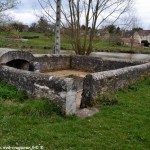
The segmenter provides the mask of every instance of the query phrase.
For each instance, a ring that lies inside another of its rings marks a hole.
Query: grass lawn
[[[0,146],[39,146],[39,144],[44,147],[44,150],[149,150],[150,146],[150,75],[149,77],[137,83],[138,84],[131,85],[127,88],[119,91],[114,94],[118,101],[118,104],[112,105],[102,105],[98,106],[101,111],[94,116],[83,119],[73,116],[68,117],[61,115],[56,105],[50,104],[44,99],[38,100],[32,100],[28,98],[24,92],[17,91],[14,87],[1,82],[0,85]]]
[[[8,33],[4,32],[0,32],[0,38],[9,37],[14,37],[31,36],[39,36],[39,38],[31,39],[30,39],[26,42],[8,41],[0,40],[0,47],[5,47],[16,48],[25,50],[29,50],[33,53],[41,53],[45,54],[50,53],[50,51],[54,45],[55,44],[55,40],[54,36],[50,38],[41,33],[28,32]],[[124,46],[119,46],[113,43],[110,43],[106,41],[95,40],[93,46],[95,51],[100,51],[104,50],[105,51],[126,52],[130,52],[130,47]],[[61,39],[61,49],[64,50],[68,50],[72,49],[71,43],[70,43],[69,39],[65,38],[62,34]],[[134,48],[132,52],[150,53],[150,48],[145,49],[143,48]]]
[[[0,40],[0,47],[7,47],[23,49],[29,49],[35,53],[50,53],[50,49],[54,46],[55,42],[55,38],[53,37],[50,38],[46,36],[42,33],[26,32],[20,32],[16,34],[18,35],[16,35],[9,33],[1,32],[0,35],[0,37],[4,38],[5,37],[15,37],[32,36],[39,36],[39,38],[29,39],[28,41],[24,42],[12,41],[8,41]],[[70,49],[72,48],[71,45],[67,39],[63,38],[61,40],[62,43],[61,46],[63,49]],[[36,50],[36,49],[41,49],[37,51]]]

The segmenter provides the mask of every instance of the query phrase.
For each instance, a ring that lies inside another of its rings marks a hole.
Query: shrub
[[[32,39],[39,38],[39,36],[24,36],[21,38],[28,39]]]

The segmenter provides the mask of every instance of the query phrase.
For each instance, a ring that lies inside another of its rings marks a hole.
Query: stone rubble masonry
[[[75,55],[77,56],[72,56],[71,65],[72,69],[83,70],[89,72],[99,72],[104,71],[117,69],[125,67],[137,65],[142,64],[142,62],[136,61],[117,61],[99,58],[97,57],[83,56]]]
[[[76,112],[76,96],[77,88],[74,79],[70,78],[57,77],[48,75],[44,75],[44,74],[27,71],[17,69],[5,66],[0,66],[0,79],[9,83],[16,86],[19,89],[24,90],[26,91],[28,95],[39,98],[42,97],[48,98],[49,100],[57,102],[58,104],[62,109],[62,111],[66,113],[68,115],[77,113]]]
[[[64,55],[56,55],[46,56],[47,55],[40,57],[35,57],[35,60],[34,58],[33,63],[37,62],[37,63],[35,66],[34,64],[35,70],[40,70],[40,72],[59,70],[70,69],[70,64],[71,64],[70,60],[70,56]],[[38,64],[38,68],[37,66]]]
[[[18,60],[16,59],[22,60],[26,60],[28,62],[32,61],[33,59],[34,61],[34,57],[31,53],[23,51],[19,51],[10,49],[2,49],[4,50],[0,50],[0,64],[5,64],[13,60]]]
[[[112,92],[124,87],[131,83],[132,83],[141,78],[141,76],[150,74],[150,63],[134,61],[117,61],[99,58],[98,57],[82,56],[74,55],[76,56],[59,55],[55,55],[47,56],[47,55],[35,57],[30,53],[21,51],[17,51],[9,49],[0,50],[0,80],[3,80],[9,83],[15,85],[19,89],[24,90],[31,96],[39,98],[41,97],[45,97],[52,101],[56,101],[62,109],[67,115],[76,113],[76,101],[77,89],[82,91],[82,80],[83,82],[83,90],[81,102],[81,107],[85,107],[90,106],[95,99],[100,95],[108,92]],[[69,76],[72,78],[66,77],[59,77],[48,75],[43,74],[38,72],[46,72],[58,70],[64,70],[66,69],[70,69],[86,71],[91,72],[91,74],[88,74],[84,79],[77,77]],[[16,59],[22,60],[26,60],[31,65],[30,68],[34,72],[22,70],[17,69],[5,66],[4,65],[13,60],[18,60]]]
[[[127,86],[128,85],[138,80],[143,76],[148,75],[150,75],[150,63],[146,63],[144,64],[139,65],[113,70],[108,71],[93,73],[88,75],[84,78],[83,83],[83,90],[81,102],[81,107],[84,107],[91,106],[96,98],[102,94],[110,93]]]
[[[35,59],[33,61],[33,65],[35,69],[35,70],[39,70],[41,72],[45,72],[59,70],[65,70],[69,69],[80,70],[90,72],[98,72],[110,70],[114,70],[120,68],[137,65],[144,63],[145,62],[133,61],[117,61],[104,59],[96,57],[84,56],[74,55],[76,56],[60,55],[56,55],[46,56],[47,55],[40,57],[35,57]]]

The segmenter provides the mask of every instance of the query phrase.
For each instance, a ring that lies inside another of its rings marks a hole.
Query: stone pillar
[[[54,54],[60,54],[60,28],[61,14],[61,0],[57,0],[56,9],[56,21],[55,36],[55,41]]]

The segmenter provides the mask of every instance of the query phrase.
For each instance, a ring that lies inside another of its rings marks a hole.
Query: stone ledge
[[[21,70],[5,66],[0,66],[0,79],[9,83],[16,86],[18,89],[25,90],[29,96],[40,98],[40,97],[44,97],[49,99],[49,100],[57,102],[57,103],[62,109],[62,111],[66,113],[68,115],[77,113],[76,112],[76,98],[77,88],[74,79],[70,78],[57,77],[53,76],[45,75],[38,73],[26,71]]]
[[[93,73],[86,76],[83,81],[83,90],[81,102],[81,107],[85,107],[90,106],[97,96],[106,93],[110,93],[127,86],[128,85],[135,82],[141,78],[141,77],[146,75],[150,75],[150,63],[146,63],[146,64],[139,65],[128,67],[123,68],[115,70],[106,71],[102,72]]]

